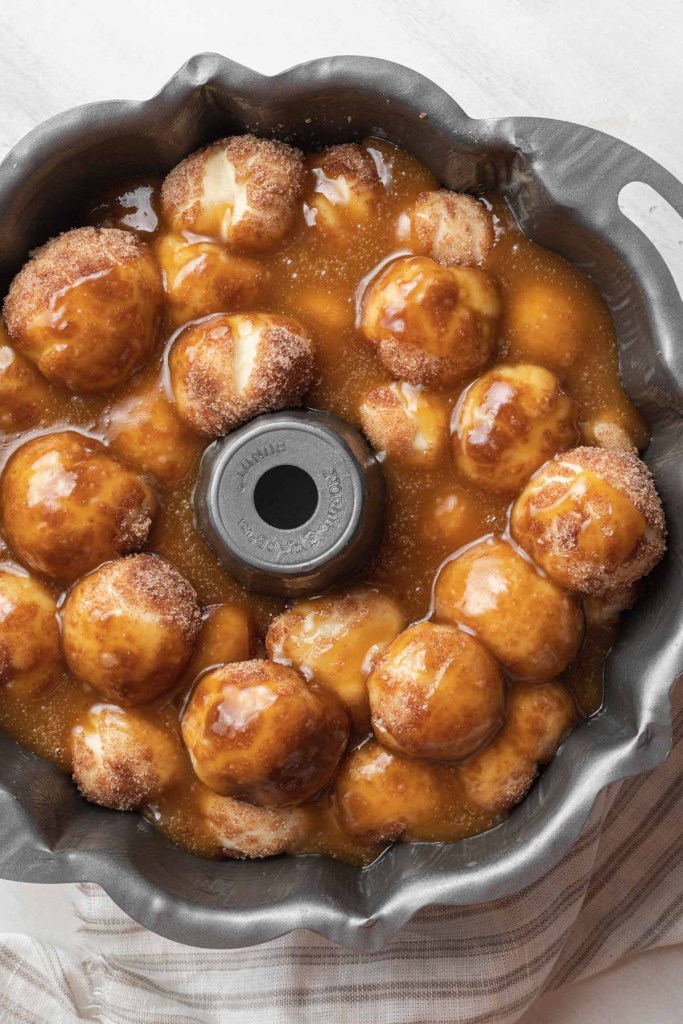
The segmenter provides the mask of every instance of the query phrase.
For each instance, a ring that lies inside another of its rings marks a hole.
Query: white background
[[[305,60],[333,54],[371,54],[407,64],[438,82],[473,116],[538,115],[581,122],[615,134],[647,152],[683,179],[683,5],[680,0],[450,0],[242,0],[164,0],[163,4],[137,0],[0,0],[0,156],[37,122],[68,107],[96,99],[149,97],[192,54],[211,49],[269,74]],[[597,1024],[617,1018],[621,1024],[679,1024],[683,1017],[683,953],[677,948],[643,955],[565,993],[546,997],[524,1019],[525,1024]],[[0,932],[23,931],[57,942],[74,933],[69,886],[51,889],[2,882],[0,886]]]

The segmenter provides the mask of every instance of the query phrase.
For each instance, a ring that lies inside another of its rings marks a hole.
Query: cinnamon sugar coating
[[[201,623],[199,607],[194,589],[172,565],[157,555],[141,554],[106,563],[80,580],[70,591],[62,609],[63,643],[65,657],[74,674],[106,698],[127,705],[147,703],[163,695],[173,684],[192,656]]]
[[[175,231],[185,230],[220,240],[238,251],[259,252],[281,242],[294,226],[304,180],[303,156],[300,151],[281,142],[258,138],[252,135],[242,135],[219,140],[187,157],[170,172],[164,181],[161,195],[162,211]]]
[[[650,472],[635,453],[589,447],[579,447],[556,457],[539,470],[515,502],[510,520],[513,537],[548,575],[567,589],[590,595],[629,586],[651,571],[664,555],[666,531],[663,509]]]
[[[163,304],[163,290],[159,269],[147,245],[130,232],[109,228],[82,227],[68,231],[52,239],[35,251],[12,283],[4,304],[4,316],[10,338],[16,348],[36,364],[42,374],[56,384],[81,392],[106,391],[127,380],[151,355],[160,329]]]

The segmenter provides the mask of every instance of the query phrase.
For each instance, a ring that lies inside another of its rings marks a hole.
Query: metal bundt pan
[[[628,145],[594,130],[563,122],[528,117],[476,122],[431,81],[401,66],[370,58],[342,57],[314,61],[272,78],[250,71],[216,54],[192,58],[153,99],[143,102],[115,101],[84,106],[52,118],[20,142],[0,165],[0,289],[2,293],[31,248],[74,223],[85,197],[116,180],[148,172],[165,172],[189,152],[217,137],[249,131],[310,147],[372,135],[384,136],[413,152],[451,189],[504,191],[523,229],[538,242],[560,253],[594,280],[610,308],[618,333],[622,373],[627,391],[652,425],[653,439],[646,457],[667,510],[670,550],[627,619],[607,664],[605,710],[570,736],[527,799],[506,822],[487,834],[455,844],[398,845],[362,871],[321,857],[279,858],[258,862],[214,862],[195,858],[175,847],[137,815],[110,812],[85,803],[64,773],[0,735],[0,876],[34,882],[96,881],[135,920],[176,941],[207,947],[237,947],[267,940],[293,929],[308,928],[356,950],[370,951],[385,944],[417,910],[428,904],[473,904],[518,891],[550,869],[574,844],[600,790],[610,782],[651,769],[666,757],[672,742],[670,689],[683,670],[682,640],[683,410],[683,304],[667,267],[649,240],[618,209],[617,196],[625,183],[645,180],[683,214],[683,186],[658,164]]]

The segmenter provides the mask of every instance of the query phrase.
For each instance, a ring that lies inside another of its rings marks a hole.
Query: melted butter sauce
[[[361,337],[355,322],[361,291],[391,258],[410,251],[405,248],[405,212],[419,192],[438,186],[432,175],[406,152],[374,140],[367,146],[387,188],[370,223],[350,224],[342,240],[315,228],[314,208],[304,207],[297,229],[283,246],[258,258],[269,273],[260,308],[295,317],[310,328],[317,345],[319,377],[308,397],[309,406],[328,410],[359,426],[359,408],[368,390],[391,381]],[[607,310],[593,285],[560,257],[540,248],[520,232],[502,197],[487,197],[497,221],[497,243],[483,266],[498,283],[504,306],[498,362],[543,361],[543,332],[522,346],[518,334],[525,312],[509,313],[518,289],[534,287],[555,297],[547,313],[564,322],[560,353],[546,363],[563,377],[565,387],[578,403],[582,422],[607,413],[641,449],[648,442],[647,428],[626,397],[620,383],[614,330]],[[429,614],[433,579],[439,566],[455,549],[485,535],[507,533],[510,499],[483,492],[458,475],[449,453],[430,469],[384,461],[389,497],[385,538],[360,582],[397,594],[411,622]],[[191,470],[179,483],[156,486],[161,503],[148,548],[168,558],[194,585],[204,608],[229,601],[248,610],[255,626],[253,653],[263,655],[263,637],[271,619],[285,607],[280,601],[249,593],[226,575],[200,537],[194,518],[192,498],[201,448],[198,444]],[[49,695],[28,702],[10,686],[0,689],[0,726],[20,743],[68,770],[70,732],[76,720],[99,698],[66,675]],[[149,387],[166,386],[166,351],[178,332],[168,328],[157,356],[125,386],[105,395],[75,396],[52,388],[56,412],[48,430],[71,426],[106,441],[108,424],[118,405]],[[86,214],[85,222],[133,230],[149,241],[162,230],[158,181],[138,181],[110,189]],[[195,810],[198,785],[188,762],[184,783],[144,811],[147,818],[177,843],[201,855],[216,855],[215,841],[207,835]],[[332,795],[326,792],[304,807],[309,829],[300,851],[324,853],[358,864],[374,860],[382,847],[356,840],[342,829]],[[454,840],[492,828],[500,819],[465,804],[453,784],[452,769],[443,764],[433,783],[440,791],[438,816],[413,839]],[[566,676],[582,715],[589,716],[601,705],[603,661],[613,639],[613,630],[592,630]],[[172,696],[149,710],[179,734],[178,718],[197,673],[221,658],[223,650],[215,629],[205,629],[197,655]],[[8,435],[0,440],[2,465],[13,449],[32,436],[46,432],[45,426],[21,435]],[[312,168],[313,185],[333,203],[338,202],[337,187]],[[452,410],[471,379],[445,396]],[[451,540],[445,541],[437,524],[449,521]],[[12,557],[5,547],[0,557]]]

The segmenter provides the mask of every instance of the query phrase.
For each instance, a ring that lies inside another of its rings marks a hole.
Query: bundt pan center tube
[[[371,58],[339,57],[315,61],[269,78],[210,53],[191,59],[153,99],[143,102],[115,101],[81,107],[53,118],[22,139],[0,166],[0,284],[3,293],[33,247],[76,223],[83,201],[114,182],[149,174],[163,174],[196,148],[226,135],[250,132],[311,148],[370,136],[383,137],[410,150],[451,190],[504,193],[525,234],[573,263],[593,280],[609,307],[617,330],[623,385],[651,426],[653,439],[645,456],[666,509],[670,548],[624,625],[607,662],[603,711],[572,733],[523,804],[496,829],[455,844],[398,844],[365,869],[315,856],[240,862],[203,860],[181,850],[136,816],[116,814],[86,803],[65,774],[0,734],[0,873],[4,878],[36,882],[97,881],[135,920],[173,940],[208,947],[237,947],[265,941],[296,928],[308,928],[356,950],[369,951],[383,946],[415,912],[429,904],[474,904],[507,895],[533,882],[560,860],[578,838],[600,790],[609,783],[651,769],[666,757],[672,742],[670,688],[683,671],[682,566],[683,347],[679,338],[683,304],[668,269],[652,244],[618,209],[618,192],[631,181],[646,181],[683,215],[683,186],[659,165],[630,146],[594,130],[564,122],[528,118],[473,121],[435,84],[404,67]],[[358,471],[359,453],[337,432],[353,491],[375,515],[381,506],[381,478]],[[295,526],[278,523],[272,529],[299,529],[320,509],[320,487],[310,488],[310,464],[303,460],[278,463],[298,479],[300,505]],[[253,503],[262,520],[274,514],[273,493],[288,482],[254,473]],[[236,441],[233,436],[209,450],[205,480],[209,490]],[[351,562],[373,546],[372,521],[358,540]],[[218,549],[226,538],[207,514],[204,530]],[[312,435],[323,445],[319,423]]]

